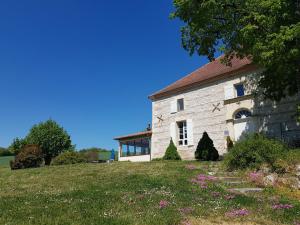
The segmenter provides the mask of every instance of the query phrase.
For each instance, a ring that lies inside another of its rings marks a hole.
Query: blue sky
[[[116,148],[117,144],[112,137],[143,130],[151,120],[151,104],[147,96],[196,69],[207,62],[207,58],[196,56],[190,57],[188,53],[182,49],[180,39],[180,30],[181,22],[177,20],[170,20],[169,15],[172,10],[172,0],[155,0],[151,1],[141,0],[108,1],[96,0],[8,0],[0,3],[0,127],[0,146],[8,146],[14,137],[24,137],[33,124],[52,118],[62,125],[71,136],[78,149],[93,146],[108,148]]]

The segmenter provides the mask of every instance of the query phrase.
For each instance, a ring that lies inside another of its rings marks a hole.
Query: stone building
[[[179,153],[183,159],[190,160],[194,159],[194,153],[204,131],[206,131],[213,141],[215,146],[221,155],[227,152],[227,147],[226,140],[228,136],[234,141],[241,139],[245,134],[253,132],[262,132],[271,137],[282,139],[288,142],[299,141],[300,135],[300,126],[296,121],[296,108],[298,103],[296,98],[291,98],[285,99],[279,103],[264,100],[259,95],[254,97],[251,93],[251,86],[247,79],[261,70],[253,64],[247,59],[241,59],[233,58],[231,66],[227,66],[221,63],[221,58],[218,58],[214,61],[207,64],[165,88],[149,96],[149,98],[152,102],[152,128],[145,131],[134,134],[116,138],[120,144],[119,152],[120,160],[133,161],[150,161],[151,159],[164,157],[163,156],[171,138],[177,147]]]

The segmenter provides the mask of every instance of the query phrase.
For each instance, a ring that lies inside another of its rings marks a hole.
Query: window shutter
[[[224,89],[225,93],[225,100],[231,99],[234,98],[234,88],[232,84],[227,84],[229,85],[225,85]]]
[[[174,122],[173,121],[170,125],[170,136],[172,139],[175,145],[176,147],[177,145],[177,140],[176,136],[177,138],[176,127],[176,123]]]
[[[171,103],[171,114],[178,112],[177,111],[177,100],[172,100]]]
[[[190,119],[188,119],[187,122],[187,129],[188,143],[189,147],[191,145],[194,145],[194,141],[193,130],[193,121]]]

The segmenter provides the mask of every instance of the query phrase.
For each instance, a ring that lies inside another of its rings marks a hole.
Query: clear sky
[[[172,11],[172,0],[133,0],[113,1],[91,0],[10,0],[0,3],[0,127],[0,146],[8,146],[14,137],[24,137],[33,124],[52,118],[64,127],[71,136],[78,149],[92,146],[108,148],[116,148],[117,144],[112,137],[143,130],[151,120],[151,103],[147,96],[191,72],[207,62],[206,58],[196,56],[192,57],[181,47],[180,34],[180,21],[170,20],[169,15]]]

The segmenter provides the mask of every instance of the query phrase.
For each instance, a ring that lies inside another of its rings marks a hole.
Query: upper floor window
[[[181,99],[177,99],[177,109],[178,113],[179,111],[183,111],[184,109],[184,100],[182,97]]]
[[[235,85],[236,97],[240,97],[245,95],[244,84],[242,83],[238,84]]]
[[[187,123],[186,121],[182,121],[177,123],[178,129],[178,142],[179,146],[183,146],[188,145],[188,140],[187,127]]]
[[[243,109],[239,111],[235,114],[234,118],[237,119],[244,119],[250,117],[252,116],[250,115],[252,115],[250,111],[245,109]]]

